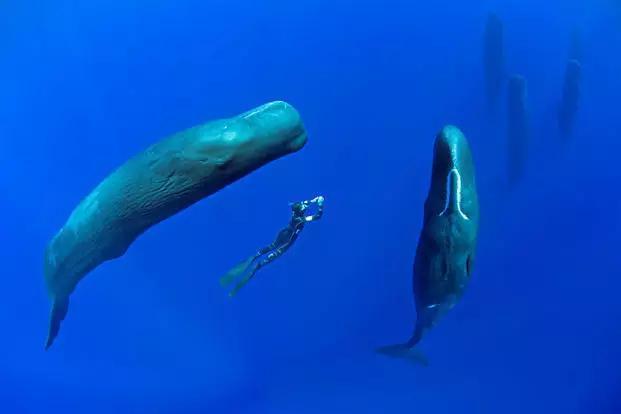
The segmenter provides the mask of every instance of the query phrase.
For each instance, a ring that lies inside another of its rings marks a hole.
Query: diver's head
[[[295,216],[301,216],[305,213],[306,207],[305,203],[301,202],[296,202],[290,204],[292,211]]]

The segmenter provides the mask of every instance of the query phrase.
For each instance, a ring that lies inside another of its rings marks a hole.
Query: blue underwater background
[[[440,2],[312,0],[43,1],[25,0],[0,4],[0,150],[2,299],[0,303],[0,413],[507,413],[621,413],[621,256],[620,191],[621,3],[605,0]],[[300,110],[310,138],[305,148],[266,166],[144,233],[122,258],[102,264],[79,284],[57,341],[48,352],[43,349],[50,309],[43,278],[44,247],[80,200],[117,166],[162,137],[208,120],[232,116],[272,100],[285,100]],[[376,347],[407,340],[413,329],[412,265],[428,187],[434,136],[445,123],[459,126],[472,144],[482,216],[473,280],[463,299],[419,345],[431,363],[426,367],[374,353]],[[495,11],[504,23],[507,69],[527,78],[530,137],[526,170],[519,184],[509,191],[505,183],[507,154],[504,94],[496,113],[487,111],[482,62],[483,33],[488,13]],[[266,268],[232,300],[217,281],[231,266],[269,242],[289,218],[288,202],[319,195],[327,197],[324,218],[307,226],[292,250]],[[583,42],[583,92],[574,133],[569,145],[561,145],[556,120],[571,32],[578,27]]]

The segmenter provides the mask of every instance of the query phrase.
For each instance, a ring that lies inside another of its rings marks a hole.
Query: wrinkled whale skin
[[[136,239],[149,228],[179,212],[272,161],[301,149],[307,141],[306,132],[298,112],[290,104],[276,100],[231,118],[216,120],[184,130],[156,143],[126,162],[108,176],[87,196],[80,202],[61,229],[52,239],[46,248],[44,270],[48,293],[53,303],[50,318],[50,330],[45,348],[51,345],[66,314],[70,295],[80,280],[103,262],[122,256]]]

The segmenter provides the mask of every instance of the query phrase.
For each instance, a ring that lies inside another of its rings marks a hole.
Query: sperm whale
[[[525,78],[520,75],[514,75],[510,77],[508,86],[507,117],[507,182],[510,188],[514,188],[518,184],[524,173],[527,161],[529,142],[529,121],[527,99],[527,83]]]
[[[582,71],[580,62],[574,59],[567,61],[561,101],[558,113],[558,124],[563,140],[568,141],[571,137],[579,108],[581,93],[581,76]]]
[[[45,281],[52,304],[45,350],[51,346],[68,311],[69,299],[79,281],[103,262],[121,257],[135,240],[148,229],[272,161],[299,150],[305,145],[308,137],[298,111],[286,102],[276,101],[265,104],[236,116],[212,121],[184,130],[154,144],[126,162],[108,176],[85,197],[72,212],[64,226],[56,233],[46,248],[44,262]]]
[[[377,351],[393,356],[408,357],[410,350],[416,346],[430,329],[450,310],[457,304],[463,295],[471,279],[476,252],[479,218],[479,207],[475,179],[475,170],[469,145],[463,134],[457,127],[449,125],[442,129],[436,138],[435,143],[430,187],[424,208],[423,225],[419,237],[413,268],[413,290],[416,307],[417,318],[413,333],[407,343],[382,347]]]

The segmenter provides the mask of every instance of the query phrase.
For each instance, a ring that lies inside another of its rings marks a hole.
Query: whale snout
[[[462,132],[457,127],[449,125],[444,127],[439,133],[436,140],[436,144],[434,154],[434,161],[444,168],[448,172],[459,167],[459,163],[463,149],[468,147],[468,144]]]
[[[240,115],[251,124],[256,134],[255,138],[264,141],[265,144],[269,146],[273,145],[286,148],[289,152],[294,152],[302,148],[307,143],[307,136],[306,131],[299,113],[293,106],[286,102],[282,101],[272,101]]]
[[[207,134],[206,139],[197,146],[202,158],[218,159],[219,169],[229,174],[235,171],[239,174],[245,174],[273,160],[302,149],[307,141],[307,134],[300,115],[293,106],[283,101],[272,101],[224,121],[221,132],[216,139],[211,135]]]
[[[581,75],[581,66],[580,62],[575,59],[571,59],[567,64],[565,77],[570,81],[578,81]]]

